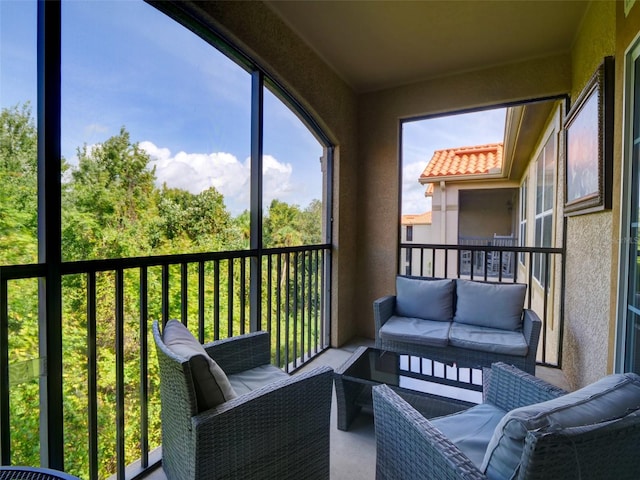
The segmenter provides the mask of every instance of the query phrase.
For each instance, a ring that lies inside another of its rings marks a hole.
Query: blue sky
[[[84,144],[91,145],[104,141],[126,127],[134,142],[138,142],[151,156],[158,181],[196,193],[213,185],[223,194],[227,205],[234,215],[249,207],[250,103],[250,77],[248,73],[189,31],[141,0],[76,0],[62,2],[62,155],[72,163],[76,162],[76,149]],[[313,199],[320,199],[322,180],[319,158],[323,149],[296,116],[268,91],[265,97],[264,189],[266,206],[274,198],[304,207]],[[403,213],[421,213],[431,207],[417,179],[436,149],[501,141],[504,129],[504,110],[404,123],[403,131],[402,174]],[[5,108],[30,100],[36,113],[36,1],[0,0],[0,106]]]
[[[249,207],[250,103],[251,78],[249,74],[204,41],[144,2],[132,1],[84,1],[63,1],[62,10],[62,155],[72,163],[76,162],[76,149],[84,144],[91,145],[101,142],[118,133],[123,125],[130,132],[132,141],[137,142],[151,155],[158,181],[196,193],[213,185],[224,194],[227,205],[234,215]],[[264,192],[266,205],[274,198],[305,207],[312,199],[320,199],[322,180],[319,158],[323,148],[293,113],[269,92],[265,96]],[[35,2],[0,0],[0,60],[0,102],[3,108],[29,100],[36,109]]]

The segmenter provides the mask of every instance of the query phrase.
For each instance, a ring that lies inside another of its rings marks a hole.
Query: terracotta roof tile
[[[428,211],[421,214],[410,214],[402,215],[401,222],[402,225],[431,224],[432,222],[432,211]]]
[[[436,150],[420,177],[421,181],[429,178],[451,176],[481,175],[483,174],[498,173],[502,167],[503,147],[503,143],[495,143],[483,145],[460,147],[440,150]]]

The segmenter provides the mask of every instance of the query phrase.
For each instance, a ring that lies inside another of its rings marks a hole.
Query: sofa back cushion
[[[453,279],[431,280],[419,279],[397,276],[396,281],[396,313],[398,316],[418,318],[437,321],[451,321],[453,314],[454,289],[455,285]]]
[[[507,330],[519,330],[522,326],[522,315],[527,285],[523,284],[486,283],[460,279],[456,279],[456,306],[453,321],[461,323]]]
[[[552,400],[515,409],[507,413],[497,426],[487,448],[481,468],[490,479],[508,479],[517,477],[527,431],[560,431],[565,428],[592,425],[621,418],[640,407],[640,376],[632,373],[610,375],[584,388]]]
[[[203,346],[179,320],[170,320],[163,329],[163,342],[174,354],[189,361],[192,379],[196,396],[197,406],[197,412],[203,412],[237,396],[230,383],[225,373],[219,366],[207,353]]]

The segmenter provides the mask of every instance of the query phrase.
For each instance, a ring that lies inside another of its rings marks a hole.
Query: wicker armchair
[[[168,479],[182,480],[235,479],[329,479],[329,443],[332,378],[332,368],[320,367],[308,372],[287,377],[244,394],[203,412],[197,412],[194,388],[189,362],[176,356],[163,342],[158,323],[154,321],[153,330],[160,370],[163,469]],[[268,332],[258,332],[205,344],[205,349],[228,376],[270,363],[270,341]]]
[[[637,460],[637,447],[640,443],[640,415],[637,411],[604,421],[566,428],[555,427],[524,431],[524,443],[514,479],[640,479],[640,464]],[[483,472],[444,434],[384,384],[373,388],[375,425],[377,446],[377,479],[407,480],[412,479],[489,479],[502,477]],[[557,403],[579,392],[564,396],[562,390],[505,364],[494,364],[485,379],[485,403],[492,403],[506,411],[521,407],[537,408],[540,402],[550,400],[556,409]],[[634,395],[637,401],[638,377],[635,377]]]

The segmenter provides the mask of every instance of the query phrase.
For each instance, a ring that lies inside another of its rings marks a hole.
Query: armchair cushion
[[[456,279],[456,310],[453,320],[456,322],[506,330],[517,330],[522,328],[522,316],[527,285],[523,284],[509,284],[487,283],[460,279]]]
[[[237,395],[224,372],[206,352],[204,348],[185,326],[179,320],[170,320],[165,326],[163,334],[163,340],[166,346],[175,354],[189,361],[191,368],[198,409],[198,413],[207,410],[238,396]]]
[[[425,319],[436,321],[441,321],[450,322],[453,316],[453,301],[454,281],[449,279],[439,280],[434,280],[416,279],[398,276],[396,278],[396,314],[400,316]]]
[[[235,392],[240,395],[250,392],[258,388],[284,378],[289,378],[289,375],[279,368],[269,364],[250,369],[240,373],[234,374],[228,376],[229,381]]]
[[[457,347],[502,354],[526,356],[528,350],[528,346],[524,336],[521,331],[516,331],[491,328],[455,322],[453,322],[449,334],[449,340],[450,344]]]
[[[506,412],[489,403],[478,405],[462,411],[447,416],[431,419],[431,423],[437,428],[473,462],[479,469],[482,464],[485,452],[496,427]]]
[[[438,321],[407,317],[391,316],[383,326],[379,330],[379,337],[387,341],[412,342],[418,342],[424,345],[443,347],[447,346],[450,327],[451,323]]]
[[[630,373],[610,375],[586,387],[555,399],[511,410],[499,423],[487,448],[481,469],[491,478],[513,478],[517,473],[520,464],[525,438],[529,431],[539,431],[558,432],[566,428],[592,425],[621,418],[640,407],[640,376]]]

